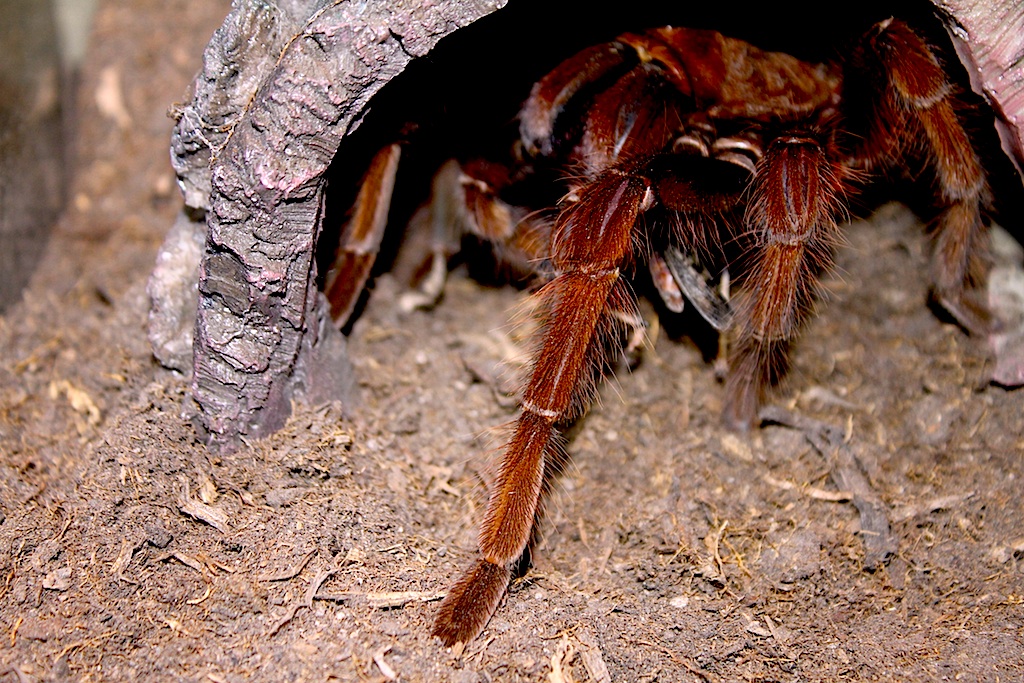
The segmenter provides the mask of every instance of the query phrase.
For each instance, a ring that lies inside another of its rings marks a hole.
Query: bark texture
[[[1018,174],[1024,177],[1024,5],[1018,0],[993,0],[982,2],[975,0],[932,0],[943,15],[953,43],[970,76],[973,89],[987,99],[996,115],[996,126],[1004,151],[1015,164]]]
[[[341,396],[346,379],[338,364],[343,362],[343,341],[326,322],[323,303],[315,288],[314,249],[322,218],[324,175],[344,136],[365,108],[370,98],[414,57],[425,55],[442,37],[501,6],[500,0],[355,3],[293,0],[275,3],[237,2],[204,54],[204,67],[194,83],[192,102],[181,109],[172,144],[172,157],[188,207],[205,217],[209,232],[199,266],[198,307],[195,322],[192,392],[198,411],[198,426],[212,444],[230,446],[242,435],[261,436],[280,428],[290,412],[290,400],[297,391],[323,398]]]

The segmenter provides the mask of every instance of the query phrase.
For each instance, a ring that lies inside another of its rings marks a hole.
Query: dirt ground
[[[885,205],[871,222],[851,225],[829,303],[794,348],[792,375],[775,402],[797,416],[834,425],[842,437],[812,446],[813,432],[776,424],[739,437],[719,426],[723,388],[693,342],[655,333],[640,365],[605,385],[601,401],[571,435],[572,462],[552,495],[532,570],[515,585],[482,636],[455,653],[427,636],[439,596],[475,553],[475,533],[502,426],[516,414],[501,378],[513,373],[523,342],[506,321],[524,293],[481,286],[457,272],[436,311],[399,315],[396,285],[384,277],[349,339],[358,392],[349,405],[298,406],[284,431],[223,457],[198,444],[188,420],[186,379],[155,364],[146,341],[146,283],[160,242],[180,205],[168,161],[169,106],[184,93],[208,38],[229,4],[139,0],[129,10],[102,2],[82,85],[76,170],[70,203],[25,297],[0,323],[0,681],[541,681],[1024,681],[1024,393],[989,385],[987,350],[925,307],[926,252],[917,218],[901,205]],[[887,564],[865,567],[871,534],[855,502],[885,510],[896,552]],[[96,106],[96,92],[119,82],[126,119]]]

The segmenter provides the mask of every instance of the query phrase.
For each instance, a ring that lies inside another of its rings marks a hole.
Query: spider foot
[[[1000,332],[1002,325],[991,313],[986,305],[978,297],[969,292],[952,295],[933,290],[930,295],[932,303],[948,315],[963,329],[972,336],[987,337]]]
[[[511,568],[497,565],[480,558],[472,568],[458,580],[442,603],[436,618],[432,635],[440,639],[445,646],[451,647],[459,643],[466,643],[476,637],[484,628],[497,607],[508,586],[511,576]]]

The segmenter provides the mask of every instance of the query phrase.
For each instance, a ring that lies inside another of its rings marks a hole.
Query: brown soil
[[[298,406],[284,431],[223,457],[199,446],[187,418],[186,380],[154,363],[145,338],[147,280],[157,247],[180,205],[167,159],[168,109],[197,69],[202,48],[228,4],[139,0],[131,13],[110,2],[101,8],[82,85],[78,157],[72,199],[31,287],[0,324],[0,680],[296,681],[357,680],[453,681],[1024,680],[1024,395],[988,385],[986,350],[925,307],[926,257],[921,225],[906,208],[888,205],[870,222],[851,225],[830,301],[795,347],[790,380],[775,401],[795,414],[841,427],[844,440],[823,454],[797,429],[773,425],[739,437],[719,425],[723,389],[693,343],[657,334],[638,367],[605,385],[601,402],[572,434],[572,462],[552,495],[532,571],[517,582],[482,636],[455,654],[427,636],[439,594],[471,559],[499,426],[514,417],[514,405],[500,389],[523,346],[506,315],[525,298],[521,291],[483,287],[456,272],[443,303],[432,313],[398,314],[395,285],[384,277],[350,338],[359,394],[348,406]],[[866,568],[861,515],[833,481],[840,453],[850,456],[888,513],[898,551],[886,566]],[[96,110],[100,73],[109,68],[120,81],[130,126]]]

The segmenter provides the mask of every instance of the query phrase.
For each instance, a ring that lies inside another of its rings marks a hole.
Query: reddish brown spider
[[[520,114],[522,168],[555,167],[570,174],[562,201],[547,213],[530,213],[500,198],[514,173],[480,162],[460,166],[451,162],[437,175],[430,213],[436,240],[433,274],[419,294],[436,298],[444,281],[447,245],[454,233],[470,231],[494,243],[502,257],[541,276],[542,337],[479,536],[479,558],[451,589],[438,614],[433,633],[449,645],[476,637],[497,607],[532,537],[545,482],[559,459],[558,428],[586,411],[601,373],[643,325],[627,276],[646,265],[669,310],[678,310],[686,297],[717,327],[727,329],[731,343],[726,389],[727,422],[742,429],[752,425],[765,389],[812,304],[819,276],[832,265],[838,219],[845,215],[850,197],[872,175],[897,170],[913,159],[926,161],[934,171],[939,216],[934,232],[933,295],[970,331],[984,331],[988,314],[969,294],[985,279],[986,230],[980,212],[989,195],[980,162],[954,111],[953,91],[929,46],[906,24],[892,19],[876,24],[838,64],[811,64],[709,31],[667,27],[624,36],[573,55],[535,84]],[[378,153],[363,185],[327,293],[336,316],[344,322],[364,282],[383,232],[399,153],[397,144]],[[731,278],[735,296],[727,303],[697,272],[695,263]]]

